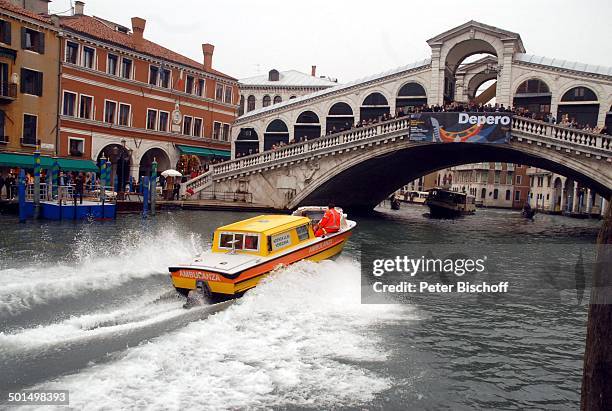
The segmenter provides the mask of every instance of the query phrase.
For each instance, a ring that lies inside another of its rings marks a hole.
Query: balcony
[[[11,83],[5,81],[0,83],[0,103],[11,103],[16,99],[17,95],[17,84]]]

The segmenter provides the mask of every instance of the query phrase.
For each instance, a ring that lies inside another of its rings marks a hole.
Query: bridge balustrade
[[[182,185],[182,195],[189,189],[198,192],[212,184],[214,177],[246,169],[252,169],[258,166],[266,167],[280,160],[295,158],[307,153],[323,152],[329,149],[377,137],[384,138],[387,134],[409,129],[409,117],[407,116],[367,126],[353,129],[296,144],[287,145],[283,147],[214,165],[208,172],[188,181]],[[513,131],[564,143],[568,145],[579,146],[608,152],[612,150],[612,137],[551,124],[536,120],[514,116],[512,122]]]

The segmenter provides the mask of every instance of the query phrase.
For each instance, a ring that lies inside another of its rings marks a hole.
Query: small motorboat
[[[430,208],[430,216],[433,218],[453,218],[464,215],[474,214],[476,209],[474,196],[463,193],[446,190],[438,188],[430,190],[425,203]]]
[[[340,253],[356,225],[354,221],[348,220],[342,209],[335,206],[341,217],[339,231],[327,234],[322,237],[315,236],[313,226],[324,214],[328,207],[311,206],[298,208],[292,215],[262,215],[217,228],[214,233],[212,249],[203,253],[187,263],[169,267],[172,284],[180,294],[190,297],[195,293],[207,299],[238,296],[257,285],[266,275],[279,266],[285,266],[305,259],[318,261],[331,258]]]

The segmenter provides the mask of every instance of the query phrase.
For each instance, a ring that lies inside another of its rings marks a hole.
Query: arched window
[[[326,119],[326,133],[330,134],[344,130],[349,129],[353,126],[354,122],[353,109],[346,103],[342,102],[338,102],[333,105],[330,109],[328,115]]]
[[[598,121],[599,109],[598,100],[596,94],[589,87],[579,86],[571,89],[565,92],[562,97],[558,107],[558,120],[563,122],[564,120],[572,123],[576,123],[580,126],[584,126],[595,127]]]
[[[273,102],[275,104],[283,102],[282,101],[282,97],[278,95],[274,97]]]
[[[243,115],[244,114],[245,106],[245,100],[244,95],[241,95],[240,98],[239,112],[239,116]]]
[[[269,95],[265,95],[263,98],[262,103],[263,107],[267,107],[271,105],[271,97]]]
[[[360,108],[360,117],[361,121],[365,121],[376,120],[382,119],[385,115],[389,115],[390,108],[387,100],[381,93],[375,92],[369,95],[365,98],[361,107]]]
[[[586,87],[575,87],[565,92],[560,101],[566,102],[585,101],[598,101],[596,94],[590,89]]]
[[[521,83],[517,89],[513,101],[513,105],[515,109],[520,109],[527,110],[531,113],[535,113],[540,119],[544,119],[545,113],[550,113],[551,99],[552,94],[551,94],[549,86],[543,81],[539,79],[530,79]]]
[[[311,139],[321,137],[321,127],[319,123],[319,118],[315,112],[311,111],[303,111],[298,117],[295,124],[294,129],[294,141],[299,142]]]
[[[297,96],[294,95],[290,96],[289,100],[290,99],[295,99],[296,97]]]
[[[256,132],[253,128],[241,128],[235,142],[235,157],[241,157],[252,154],[256,154],[259,150],[259,143],[258,136]]]
[[[550,89],[546,83],[538,79],[529,79],[520,84],[516,91],[516,94],[535,94],[550,93]]]
[[[425,89],[419,84],[414,82],[410,82],[402,86],[398,92],[396,100],[396,108],[398,109],[409,106],[421,106],[427,103],[427,97]]]
[[[247,100],[247,112],[251,111],[255,109],[255,96],[251,95],[250,95]]]
[[[289,132],[286,124],[282,120],[276,119],[271,122],[266,129],[266,131],[264,134],[264,150],[269,150],[275,147],[282,146],[280,145],[288,144],[289,140]]]

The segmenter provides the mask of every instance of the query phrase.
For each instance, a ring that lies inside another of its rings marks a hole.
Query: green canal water
[[[247,213],[213,212],[172,212],[144,220],[136,216],[120,216],[116,222],[29,222],[20,226],[12,216],[0,216],[0,390],[3,397],[10,391],[28,388],[68,389],[71,407],[82,408],[237,409],[247,408],[308,409],[350,408],[359,409],[577,409],[579,404],[588,294],[588,264],[585,297],[581,300],[572,281],[555,281],[537,261],[541,244],[551,244],[573,265],[572,247],[581,246],[588,261],[601,222],[540,215],[531,223],[517,213],[503,210],[478,210],[476,215],[456,220],[429,220],[419,205],[397,211],[381,208],[369,216],[355,216],[358,228],[340,258],[320,263],[302,262],[277,272],[261,285],[224,310],[214,313],[206,306],[185,310],[170,284],[166,269],[210,247],[210,236],[215,227],[254,215]],[[359,266],[362,251],[403,254],[420,244],[469,247],[476,252],[487,249],[488,257],[513,268],[504,272],[514,291],[505,296],[470,296],[455,294],[392,296],[382,304],[362,304],[362,289],[368,287]]]

